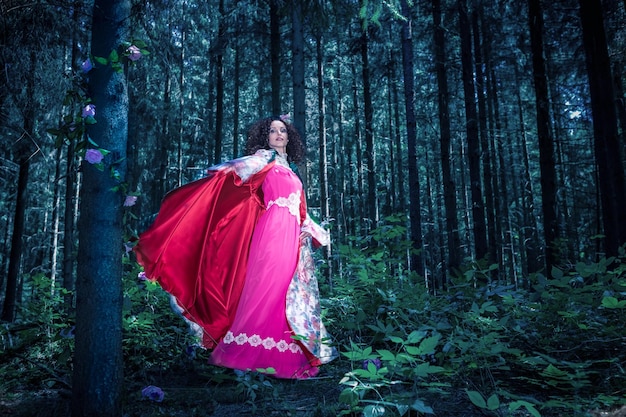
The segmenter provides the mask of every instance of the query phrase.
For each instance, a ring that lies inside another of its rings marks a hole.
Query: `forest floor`
[[[303,380],[291,380],[279,379],[257,373],[243,373],[210,365],[202,354],[193,359],[175,360],[165,363],[145,362],[140,366],[126,365],[123,392],[123,417],[315,417],[363,417],[363,413],[356,411],[340,400],[340,394],[348,387],[340,382],[354,363],[341,357],[321,367],[319,375],[314,378]],[[71,389],[68,375],[41,365],[20,374],[18,378],[4,374],[0,378],[0,417],[71,417]],[[437,394],[426,391],[418,394],[421,401],[434,411],[428,417],[486,417],[490,416],[527,417],[532,415],[521,408],[511,413],[505,403],[497,412],[481,410],[470,402],[464,388],[460,386]],[[609,411],[591,410],[585,413],[572,414],[572,410],[561,415],[553,409],[541,409],[541,417],[626,417],[626,405],[622,409]],[[152,401],[142,395],[142,390],[149,385],[158,387],[165,393],[161,402]],[[382,397],[390,387],[379,387],[368,391],[361,405],[371,404]],[[366,416],[399,416],[395,408],[386,405],[386,413],[369,412]],[[408,409],[401,417],[416,417],[424,415]],[[537,392],[537,399],[546,393]],[[375,391],[380,389],[381,397]]]
[[[209,366],[194,367],[173,372],[169,370],[158,375],[150,371],[149,383],[162,389],[165,394],[163,401],[155,402],[142,397],[141,390],[148,384],[126,377],[124,392],[124,417],[150,417],[157,416],[180,417],[236,417],[240,416],[319,417],[336,417],[347,410],[347,406],[339,401],[340,392],[347,387],[339,383],[345,371],[339,363],[322,366],[318,377],[305,380],[286,380],[252,374],[251,379],[237,378],[234,372],[216,371]],[[66,385],[42,381],[37,388],[31,381],[9,392],[0,392],[0,417],[70,417],[71,391]],[[463,392],[459,392],[458,398],[428,399],[423,400],[435,409],[435,416],[456,417],[485,416],[467,401],[467,397]],[[405,417],[419,415],[408,412]],[[357,416],[357,412],[342,415]],[[42,388],[48,384],[53,388]]]
[[[332,417],[343,415],[354,417],[363,415],[359,413],[340,414],[347,407],[338,401],[341,391],[346,387],[339,384],[335,368],[317,377],[306,380],[285,380],[268,377],[254,380],[247,384],[234,380],[217,382],[196,373],[180,374],[163,374],[155,383],[166,393],[162,402],[155,402],[141,397],[142,384],[128,380],[124,395],[124,417],[152,417],[157,416],[180,417],[236,417],[240,416],[279,417]],[[40,388],[0,394],[0,417],[70,417],[71,390],[67,388]],[[433,407],[435,417],[483,417],[497,414],[486,414],[469,403],[464,393],[460,390],[457,397],[433,398],[424,401]],[[595,417],[626,417],[626,407],[612,412],[596,412],[588,415]],[[529,416],[525,413],[504,414],[497,415],[518,416]],[[404,417],[418,417],[417,413],[407,412]],[[254,394],[241,392],[250,387]]]

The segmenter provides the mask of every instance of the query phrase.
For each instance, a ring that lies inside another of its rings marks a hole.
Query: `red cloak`
[[[244,183],[233,170],[219,170],[211,172],[209,176],[175,189],[165,197],[158,215],[150,228],[141,235],[134,251],[148,278],[159,282],[162,288],[174,296],[185,317],[204,328],[203,345],[208,348],[214,347],[223,337],[233,321],[245,279],[250,242],[257,220],[264,210],[261,184],[274,163],[269,163],[259,172],[253,175]]]

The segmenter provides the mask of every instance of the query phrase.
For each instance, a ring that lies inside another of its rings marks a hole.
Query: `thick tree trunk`
[[[411,16],[407,0],[401,0],[401,10],[406,19],[403,21],[401,35],[402,39],[403,75],[407,137],[409,204],[411,238],[414,249],[411,254],[411,269],[421,275],[425,277],[424,263],[422,253],[423,246],[421,218],[420,186],[417,159],[417,126],[414,103],[415,98],[413,48],[411,21]],[[433,288],[433,282],[429,286]]]
[[[541,6],[541,0],[529,0],[529,20],[532,54],[534,83],[536,100],[537,128],[540,158],[542,207],[544,227],[545,253],[545,262],[548,275],[557,261],[553,246],[559,234],[556,212],[557,194],[553,138],[551,133],[548,88],[543,46],[543,18]]]
[[[72,405],[72,417],[122,416],[121,395],[123,384],[122,339],[122,212],[124,196],[112,189],[119,183],[110,174],[112,168],[116,169],[123,182],[126,175],[125,162],[128,132],[128,94],[125,74],[114,72],[110,66],[100,66],[90,72],[89,93],[97,109],[96,118],[98,123],[90,126],[89,133],[95,143],[111,152],[104,160],[105,168],[103,172],[83,161],[83,186],[81,191],[79,229],[79,251],[77,276],[76,329]],[[92,53],[97,56],[109,56],[110,51],[119,47],[122,41],[128,38],[128,24],[130,12],[130,0],[96,0],[93,8]]]
[[[480,260],[488,257],[488,245],[486,231],[485,213],[480,169],[481,159],[481,153],[477,120],[478,116],[476,108],[473,72],[472,41],[470,27],[470,21],[466,7],[466,0],[458,0],[459,23],[460,29],[462,72],[465,108],[468,159],[472,208],[472,217],[475,257]]]
[[[445,64],[446,58],[445,34],[442,23],[441,0],[433,0],[432,5],[434,32],[435,66],[437,76],[438,92],[438,111],[440,131],[440,152],[442,172],[445,214],[446,239],[448,256],[448,269],[452,271],[458,268],[461,262],[461,245],[458,231],[459,227],[457,210],[456,187],[452,176],[450,160],[451,144],[451,135],[448,83]]]
[[[611,71],[603,19],[602,2],[598,0],[580,0],[580,9],[583,37],[590,91],[594,133],[594,144],[595,156],[599,177],[599,185],[605,240],[605,248],[608,256],[617,256],[619,247],[626,242],[626,185],[619,141],[615,100]]]

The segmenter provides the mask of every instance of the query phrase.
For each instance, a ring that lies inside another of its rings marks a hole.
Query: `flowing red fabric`
[[[261,186],[268,171],[273,164],[268,165],[244,183],[233,171],[213,171],[209,177],[190,183],[172,191],[164,198],[159,214],[148,230],[141,234],[134,251],[148,278],[159,282],[162,288],[174,296],[182,309],[185,317],[201,326],[204,330],[203,345],[208,348],[214,347],[223,337],[233,321],[245,279],[250,242],[258,218],[264,211]]]

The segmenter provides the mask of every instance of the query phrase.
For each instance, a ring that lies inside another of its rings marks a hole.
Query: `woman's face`
[[[288,135],[286,125],[281,121],[277,120],[273,120],[270,126],[268,142],[269,147],[281,153],[286,153],[286,149],[288,141]]]

